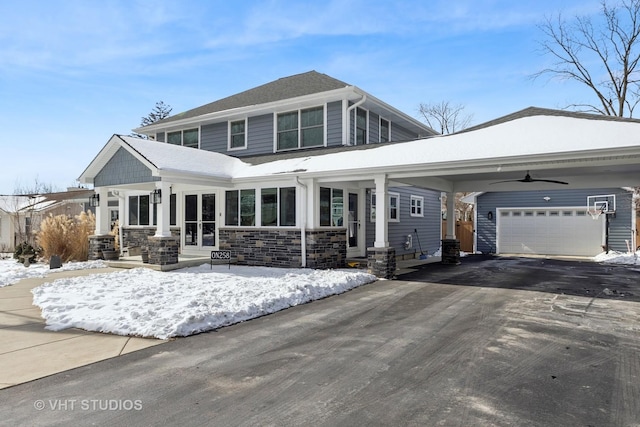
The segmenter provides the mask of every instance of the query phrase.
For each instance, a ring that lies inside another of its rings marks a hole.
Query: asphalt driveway
[[[432,264],[403,276],[414,280],[379,281],[345,293],[213,332],[174,341],[0,391],[0,408],[6,425],[291,425],[297,425],[544,426],[640,426],[640,279],[636,269],[540,260],[473,258],[456,267]]]

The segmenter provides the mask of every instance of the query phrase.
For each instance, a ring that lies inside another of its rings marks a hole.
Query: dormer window
[[[277,115],[277,151],[311,147],[324,146],[324,107],[316,107],[290,112],[282,113]]]
[[[199,148],[199,129],[195,128],[196,129],[190,129],[171,132],[167,132],[167,142],[171,144],[178,145],[195,148]]]

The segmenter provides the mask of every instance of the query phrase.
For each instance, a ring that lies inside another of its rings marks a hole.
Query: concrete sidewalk
[[[37,306],[32,305],[31,289],[46,282],[50,282],[58,278],[82,276],[93,274],[118,271],[113,268],[52,272],[45,278],[36,278],[24,279],[16,284],[0,288],[0,389],[23,383],[82,366],[167,342],[162,340],[120,336],[90,332],[78,329],[72,329],[55,332],[46,330],[44,321]]]

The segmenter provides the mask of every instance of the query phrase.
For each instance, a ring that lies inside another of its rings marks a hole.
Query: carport
[[[606,187],[632,187],[640,185],[640,120],[544,109],[532,107],[472,128],[456,134],[400,143],[375,146],[325,155],[304,157],[281,162],[280,176],[292,175],[306,183],[341,182],[352,182],[355,187],[372,186],[378,196],[378,212],[385,212],[375,218],[375,246],[368,249],[369,264],[374,262],[381,271],[394,271],[395,260],[388,242],[386,195],[390,186],[413,186],[446,192],[449,212],[454,211],[454,196],[456,192],[555,190],[560,189],[594,189]],[[456,242],[455,221],[448,221],[445,240]],[[449,253],[445,245],[442,258],[455,262],[460,253],[454,245]],[[249,177],[260,173],[260,166],[247,171]],[[567,182],[563,184],[541,181],[537,179]],[[522,182],[528,173],[533,179]]]

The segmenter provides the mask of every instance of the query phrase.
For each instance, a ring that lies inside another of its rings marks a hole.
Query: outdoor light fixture
[[[547,201],[547,202],[551,200],[552,199],[548,196],[544,196],[546,197],[543,197],[543,200]]]
[[[490,210],[487,214],[487,218],[490,220],[494,219],[493,218],[493,212],[491,211]]]
[[[160,204],[161,202],[161,190],[159,189],[155,189],[151,194],[151,203],[154,204]]]
[[[91,208],[92,207],[99,207],[100,203],[100,199],[99,194],[95,194],[95,192],[90,198],[89,200]]]

